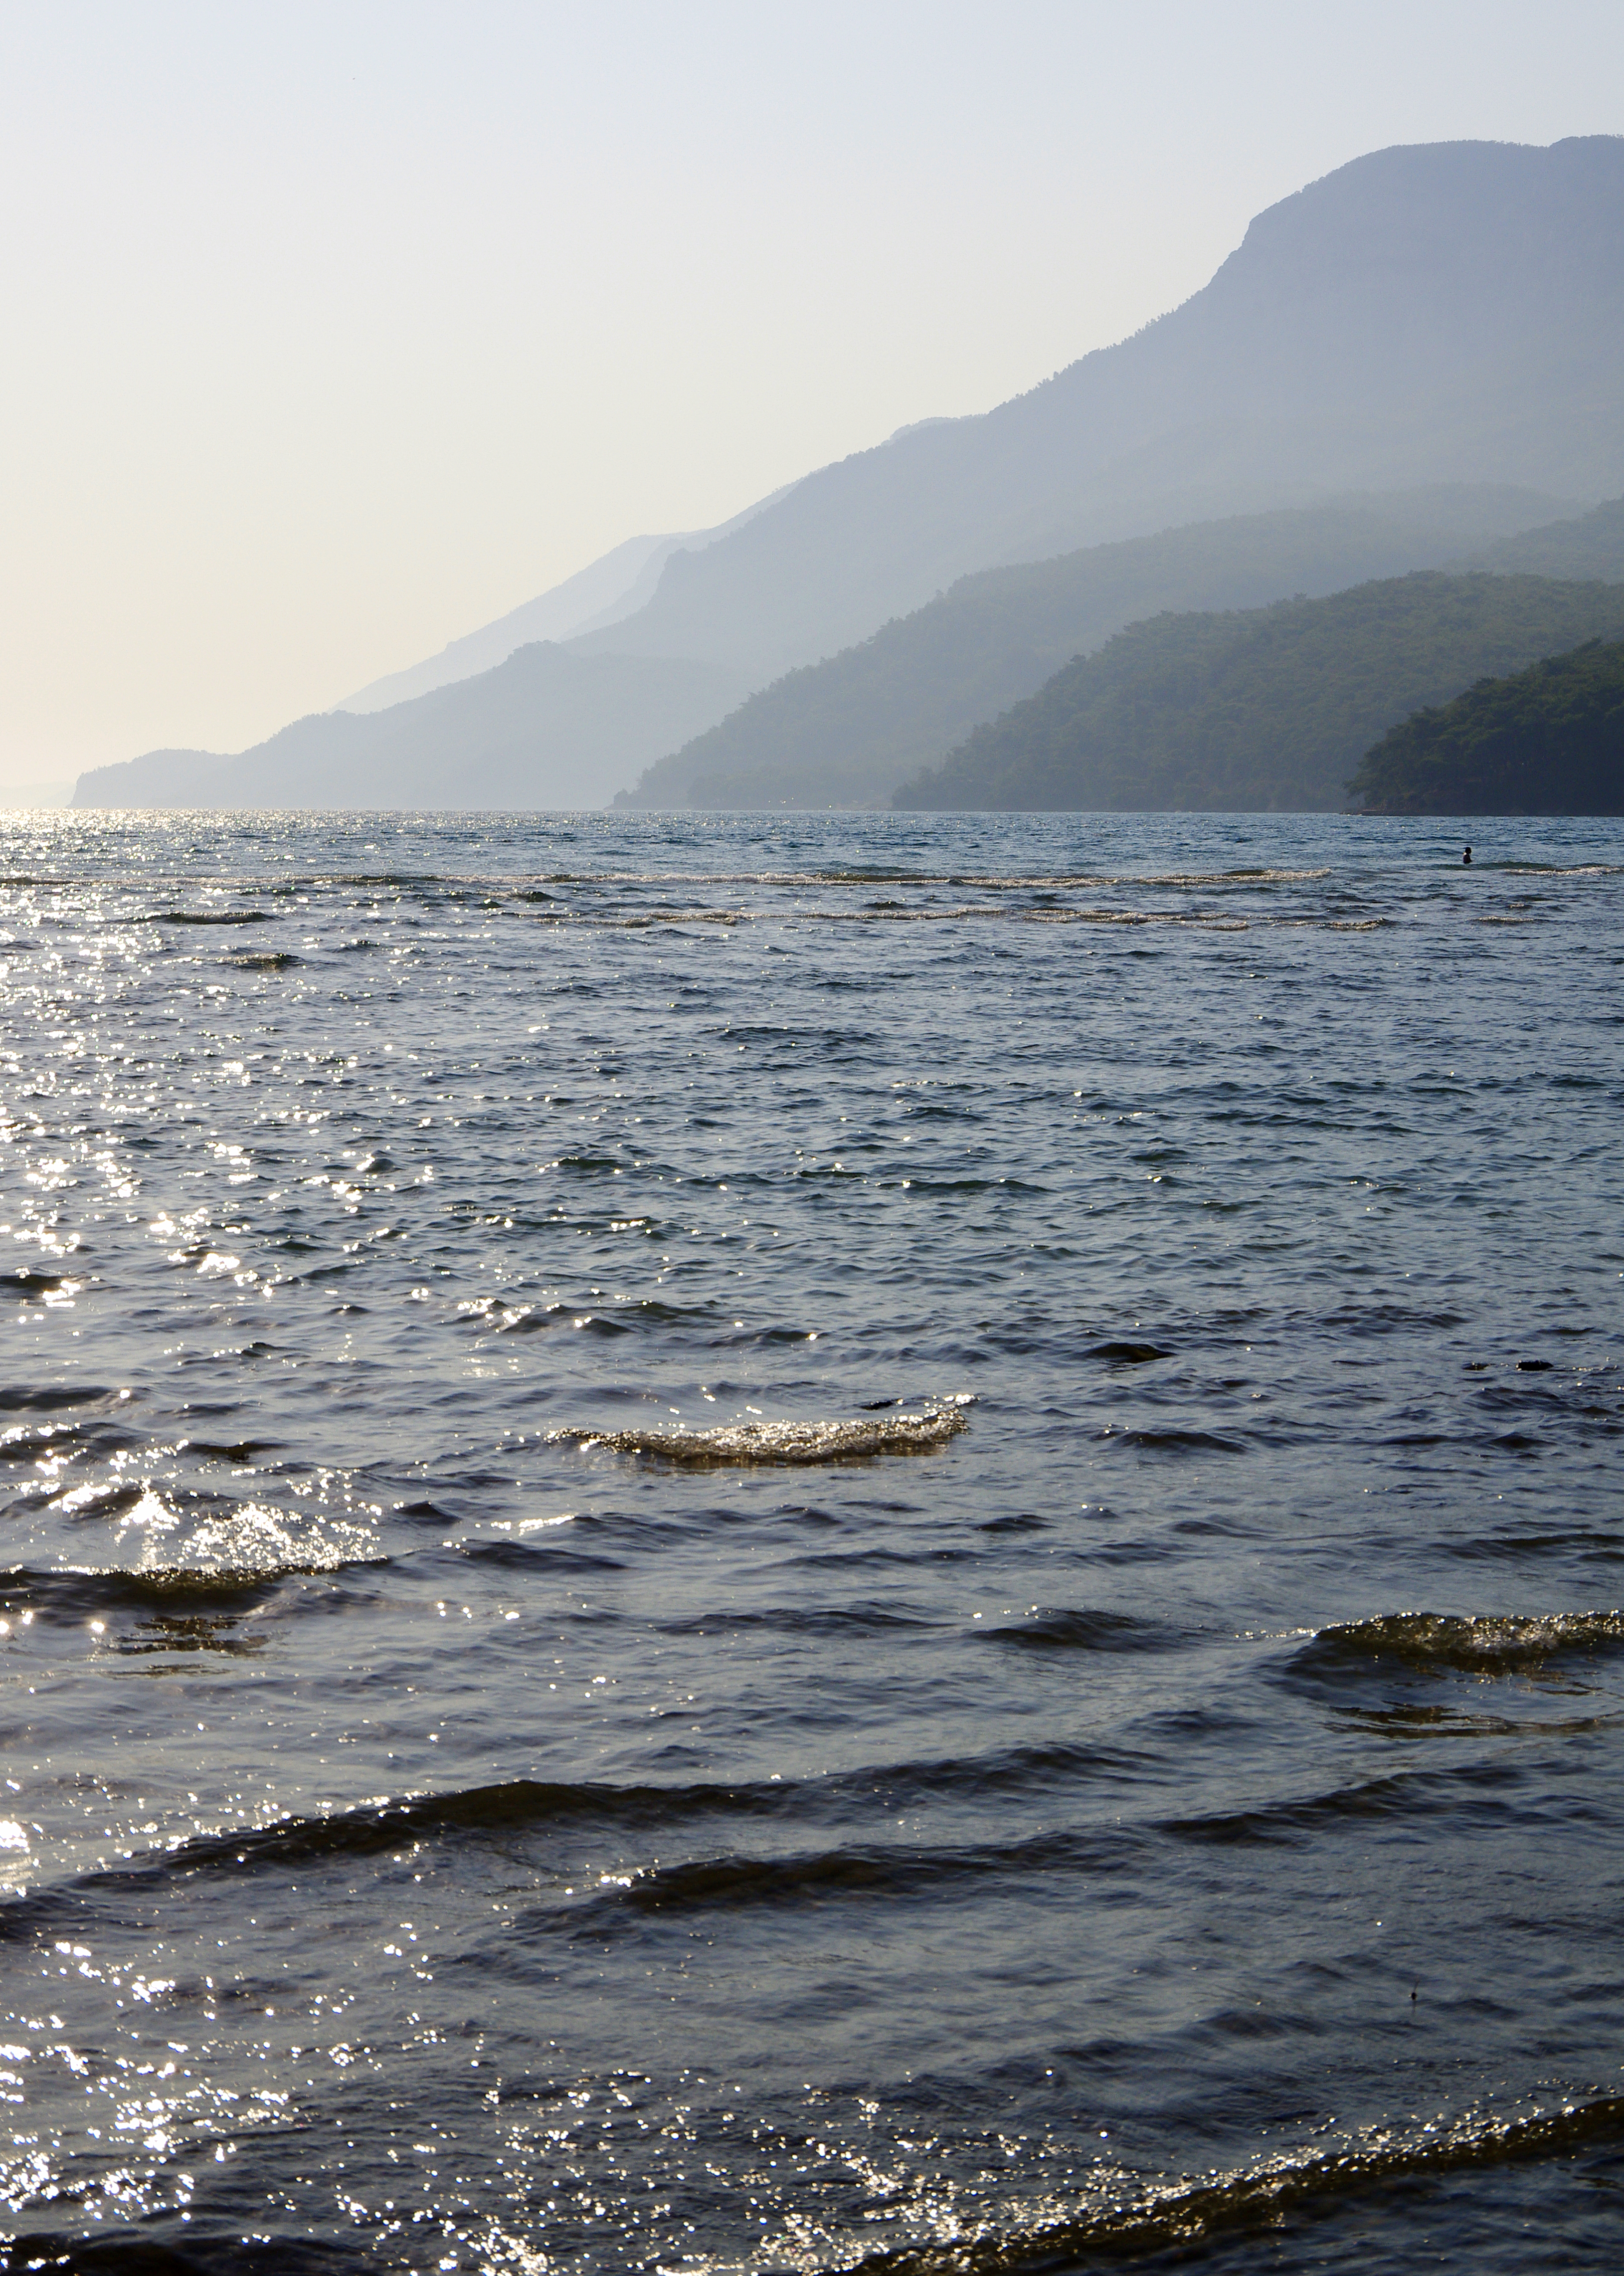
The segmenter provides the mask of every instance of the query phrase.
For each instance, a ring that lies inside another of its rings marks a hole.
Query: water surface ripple
[[[0,1544],[0,2266],[139,2271],[802,2271],[1559,2269],[1624,2258],[1624,1556],[1617,1473],[1624,1418],[1624,824],[1479,823],[1471,870],[1445,824],[1331,817],[219,817],[11,816],[1,868]]]

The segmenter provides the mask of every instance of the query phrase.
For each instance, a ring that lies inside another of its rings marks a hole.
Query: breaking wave
[[[1537,1673],[1550,1662],[1614,1651],[1624,1646],[1624,1612],[1600,1611],[1535,1615],[1455,1615],[1424,1612],[1397,1613],[1324,1628],[1294,1657],[1293,1668],[1309,1674],[1328,1674],[1385,1665],[1426,1673],[1461,1673],[1488,1677]]]
[[[638,1429],[612,1431],[570,1426],[548,1431],[547,1441],[651,1457],[695,1468],[765,1464],[810,1465],[891,1453],[923,1453],[944,1445],[968,1427],[963,1396],[953,1401],[930,1405],[915,1413],[853,1419],[738,1423],[700,1431]]]
[[[1572,2156],[1586,2146],[1624,2141],[1624,2098],[1610,2095],[1504,2117],[1477,2110],[1410,2130],[1377,2127],[1344,2136],[1332,2147],[1279,2153],[1230,2172],[1144,2185],[1121,2166],[1105,2166],[1082,2202],[1065,2210],[1056,2204],[1016,2233],[981,2225],[966,2234],[950,2213],[947,2235],[884,2248],[844,2261],[850,2276],[985,2276],[1040,2266],[1070,2266],[1192,2248],[1249,2233],[1275,2238],[1284,2219],[1333,2211],[1339,2204],[1412,2181],[1519,2160]]]

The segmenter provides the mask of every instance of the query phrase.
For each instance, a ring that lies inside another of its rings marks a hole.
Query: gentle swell
[[[1157,1622],[1143,1621],[1125,1614],[1088,1610],[1046,1609],[1019,1623],[977,1630],[990,1641],[1036,1650],[1080,1650],[1113,1653],[1155,1651],[1176,1647],[1185,1640],[1179,1632]]]

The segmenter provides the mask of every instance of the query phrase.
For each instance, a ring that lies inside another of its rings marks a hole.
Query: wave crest
[[[1326,1673],[1382,1664],[1423,1672],[1459,1673],[1487,1676],[1537,1672],[1551,1660],[1616,1650],[1624,1645],[1624,1612],[1596,1611],[1530,1615],[1456,1615],[1425,1612],[1395,1613],[1324,1628],[1295,1655],[1293,1665],[1307,1673]]]
[[[650,1457],[693,1468],[770,1464],[808,1465],[892,1453],[923,1453],[942,1445],[968,1428],[963,1397],[952,1402],[931,1403],[914,1413],[845,1419],[732,1424],[705,1430],[635,1429],[614,1431],[568,1426],[548,1431],[548,1442]]]

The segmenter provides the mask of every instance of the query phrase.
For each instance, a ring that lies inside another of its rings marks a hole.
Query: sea
[[[491,2276],[1160,2270],[1502,2275],[1624,2262],[1624,822],[1217,816],[126,815],[7,816],[0,895],[0,2267],[157,2275],[461,2270]]]

